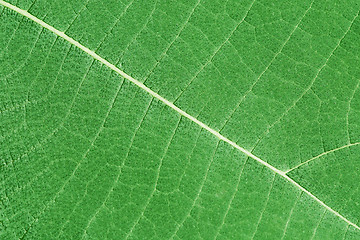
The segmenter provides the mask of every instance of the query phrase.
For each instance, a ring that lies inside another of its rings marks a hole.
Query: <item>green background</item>
[[[322,206],[313,198],[285,179],[167,106],[84,52],[28,18],[0,5],[0,238],[5,239],[314,239],[360,239],[360,231]],[[230,1],[100,0],[78,1],[18,0],[9,2],[23,9],[76,40],[191,115],[278,169],[288,172],[289,176],[331,208],[356,225],[360,219],[360,144],[360,40],[359,1],[260,1]],[[298,167],[302,163],[320,154],[324,154]]]

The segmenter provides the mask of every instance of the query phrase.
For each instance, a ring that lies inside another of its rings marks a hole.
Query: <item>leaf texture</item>
[[[215,1],[110,0],[62,1],[35,0],[5,1],[0,0],[0,200],[0,238],[5,239],[360,239],[360,197],[359,186],[360,126],[359,1],[349,1]]]

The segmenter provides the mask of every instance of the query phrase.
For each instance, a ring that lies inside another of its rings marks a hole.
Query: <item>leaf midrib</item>
[[[228,143],[235,148],[239,150],[249,157],[270,169],[273,172],[278,174],[297,187],[308,195],[328,210],[343,220],[348,224],[351,225],[360,231],[360,227],[355,224],[327,205],[287,175],[286,176],[286,172],[280,170],[256,156],[247,150],[243,148],[210,127],[189,114],[182,110],[171,102],[149,88],[139,81],[135,79],[118,68],[114,65],[103,58],[91,50],[52,26],[39,19],[25,10],[11,4],[2,0],[0,0],[0,4],[26,17],[52,32],[67,41],[71,44],[82,50],[120,75],[131,82],[139,87],[143,90],[147,92],[155,98],[159,100],[169,107],[211,133],[221,140]],[[358,13],[355,18],[359,15],[359,11]],[[351,24],[348,30],[349,30],[352,24]]]

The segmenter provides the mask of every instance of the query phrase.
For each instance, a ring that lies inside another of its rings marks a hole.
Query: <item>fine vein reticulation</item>
[[[187,118],[217,137],[218,138],[244,153],[244,154],[260,163],[281,176],[296,186],[302,191],[318,202],[328,210],[343,220],[348,224],[360,230],[360,227],[346,218],[336,211],[331,208],[288,176],[287,177],[286,173],[302,165],[320,157],[328,153],[347,147],[359,144],[359,143],[350,144],[321,154],[315,157],[310,159],[299,165],[285,172],[278,169],[266,162],[240,146],[235,143],[210,127],[187,113],[176,106],[172,103],[137,80],[127,74],[88,48],[84,46],[72,38],[41,20],[26,11],[4,1],[0,0],[0,4],[32,20],[42,26],[43,28],[47,29],[85,52],[94,58],[119,74],[123,77],[139,87],[177,112],[181,115]]]

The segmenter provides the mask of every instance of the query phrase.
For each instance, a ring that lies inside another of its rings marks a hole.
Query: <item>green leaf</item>
[[[360,199],[360,90],[360,40],[359,1],[279,1],[154,0],[120,1],[0,0],[0,239],[360,239]]]

